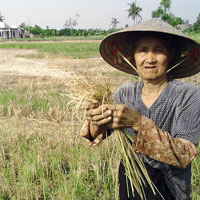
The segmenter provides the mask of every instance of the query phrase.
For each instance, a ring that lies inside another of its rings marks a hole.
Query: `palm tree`
[[[78,14],[76,14],[75,18],[76,16],[76,19],[70,18],[67,20],[66,21],[64,25],[64,28],[70,28],[71,30],[71,37],[73,34],[73,27],[74,27],[78,24],[77,21],[77,19],[81,16]]]
[[[3,22],[5,19],[3,15],[2,15],[0,11],[0,22]]]
[[[140,14],[141,10],[142,12],[142,8],[140,8],[140,7],[136,5],[136,1],[132,3],[127,4],[131,7],[127,10],[128,12],[128,17],[131,17],[133,19],[134,23],[134,24],[138,22],[138,19],[142,20],[142,18]]]
[[[111,24],[110,24],[112,28],[113,29],[117,29],[117,25],[119,22],[116,18],[112,18]]]
[[[74,28],[77,24],[77,20],[75,20],[71,18],[70,18],[67,20],[66,21],[64,25],[64,28],[70,28],[71,32],[71,37],[73,34],[73,26]]]

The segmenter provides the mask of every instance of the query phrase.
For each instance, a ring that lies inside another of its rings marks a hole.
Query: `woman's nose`
[[[146,55],[146,62],[150,63],[154,63],[155,61],[155,56],[153,52],[148,52]]]

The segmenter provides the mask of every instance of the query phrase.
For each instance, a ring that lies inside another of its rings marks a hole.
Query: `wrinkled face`
[[[171,57],[167,48],[162,39],[151,36],[149,37],[145,36],[141,38],[136,42],[134,53],[134,57],[137,69],[140,77],[144,80],[155,80],[160,79],[167,78],[167,76],[166,72],[168,68],[168,65],[172,58]]]

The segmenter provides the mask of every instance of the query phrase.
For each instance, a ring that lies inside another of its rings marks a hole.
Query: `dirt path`
[[[0,74],[3,75],[31,76],[44,76],[60,78],[72,77],[78,74],[84,74],[90,71],[93,72],[104,71],[104,69],[107,71],[114,70],[109,67],[105,63],[101,58],[81,59],[69,59],[62,57],[51,57],[46,55],[45,59],[43,58],[39,58],[39,54],[41,54],[34,50],[9,49],[0,49]]]

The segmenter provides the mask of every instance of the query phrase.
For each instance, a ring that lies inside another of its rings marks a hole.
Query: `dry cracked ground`
[[[40,58],[37,56],[38,52],[34,50],[20,50],[0,49],[0,71],[1,75],[27,76],[34,76],[39,77],[43,76],[55,78],[71,78],[81,70],[81,74],[82,74],[88,71],[95,71],[96,72],[101,71],[101,72],[105,70],[105,66],[109,71],[109,69],[102,60],[101,58],[81,59],[68,59],[60,56],[58,57],[54,56],[46,55],[46,57]]]

